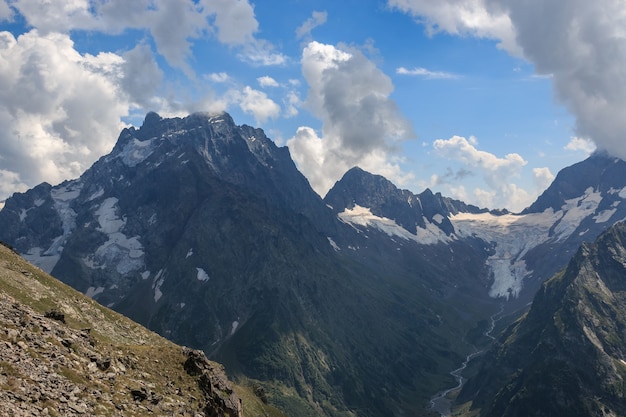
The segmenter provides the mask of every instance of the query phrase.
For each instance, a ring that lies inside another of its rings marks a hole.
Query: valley
[[[127,316],[172,341],[201,351],[223,364],[230,378],[247,387],[261,387],[269,403],[294,416],[362,417],[449,414],[448,394],[457,390],[462,401],[486,404],[472,379],[465,385],[463,370],[489,365],[487,361],[502,342],[496,328],[511,336],[512,320],[526,310],[546,281],[565,267],[584,241],[592,241],[626,217],[626,162],[599,153],[562,171],[536,202],[519,214],[480,208],[425,190],[419,194],[400,189],[383,177],[353,167],[321,199],[296,167],[286,147],[278,147],[261,129],[237,125],[228,114],[197,113],[183,118],[165,118],[149,112],[141,127],[123,129],[114,148],[79,177],[56,185],[44,183],[8,199],[0,213],[0,240],[15,248],[27,260],[101,304]]]

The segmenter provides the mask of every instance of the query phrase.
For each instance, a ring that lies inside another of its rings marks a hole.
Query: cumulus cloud
[[[248,86],[245,86],[241,91],[231,90],[229,94],[231,101],[237,103],[244,112],[252,115],[258,123],[263,123],[269,119],[278,117],[281,110],[280,106],[272,100],[262,91],[255,90]]]
[[[0,22],[2,21],[9,20],[13,17],[13,13],[6,0],[0,0]]]
[[[432,71],[425,68],[419,67],[411,69],[408,69],[404,67],[400,67],[396,69],[396,73],[402,75],[419,76],[428,79],[454,79],[458,78],[458,75],[452,73],[436,71]]]
[[[155,98],[163,81],[163,72],[159,67],[149,46],[142,44],[123,54],[123,62],[121,65],[121,86],[128,95],[130,100],[135,107],[147,109],[156,109],[158,106]]]
[[[246,0],[239,0],[235,1],[229,0],[202,0],[201,4],[209,14],[214,16],[214,23],[218,33],[218,39],[223,43],[231,45],[245,44],[253,41],[254,35],[258,30],[259,25],[255,17],[253,6]]]
[[[388,0],[388,4],[393,8],[404,12],[414,17],[418,23],[425,25],[428,33],[433,35],[439,32],[446,32],[454,35],[469,36],[499,40],[499,46],[513,53],[518,53],[519,49],[515,40],[515,31],[510,18],[501,8],[494,4],[497,0]]]
[[[537,191],[541,192],[548,188],[550,184],[551,184],[555,177],[547,167],[543,167],[539,168],[533,168],[532,173],[533,171],[533,178]]]
[[[129,98],[123,87],[125,58],[116,54],[102,53],[96,56],[78,53],[67,35],[52,33],[42,36],[34,29],[16,39],[9,32],[0,32],[0,114],[0,163],[3,168],[2,177],[3,193],[21,189],[25,183],[32,186],[45,180],[53,183],[78,176],[99,157],[110,150],[123,125],[120,120],[129,112]],[[0,194],[0,200],[7,196]]]
[[[556,98],[567,107],[576,118],[576,135],[592,139],[598,148],[626,160],[624,133],[626,129],[626,66],[626,3],[620,0],[549,2],[542,0],[445,0],[440,1],[418,0],[387,0],[391,7],[408,13],[427,26],[431,32],[443,31],[457,35],[465,35],[498,39],[510,53],[519,54],[532,63],[538,75],[551,75]]]
[[[226,73],[225,72],[221,72],[219,73],[212,73],[207,75],[206,78],[211,81],[217,83],[224,83],[230,80],[230,76]]]
[[[283,102],[285,110],[283,115],[288,118],[297,116],[299,113],[299,109],[302,104],[299,96],[296,91],[289,91],[284,98]]]
[[[241,58],[263,65],[284,64],[285,56],[273,51],[273,46],[268,42],[256,37],[259,27],[252,4],[247,0],[136,0],[132,1],[122,0],[94,1],[84,0],[51,0],[47,1],[35,0],[14,0],[11,4],[25,19],[29,24],[44,34],[54,32],[68,33],[74,30],[86,30],[114,34],[130,29],[147,30],[154,39],[157,51],[172,65],[180,68],[191,75],[191,70],[187,62],[191,52],[191,42],[213,33],[221,43],[242,48]]]
[[[389,97],[393,89],[392,81],[358,50],[315,42],[311,42],[304,48],[302,56],[302,72],[310,88],[304,105],[322,122],[321,136],[310,127],[300,127],[295,136],[287,141],[292,154],[300,169],[308,178],[312,186],[320,195],[324,195],[333,184],[348,169],[356,165],[373,172],[380,173],[399,183],[405,182],[406,177],[399,168],[398,162],[391,159],[401,142],[414,137],[411,125],[401,114],[396,105]]]
[[[587,139],[578,137],[571,137],[570,141],[564,148],[565,150],[574,151],[582,151],[588,155],[594,152],[596,148],[595,144],[591,141]]]
[[[326,11],[313,11],[312,16],[308,19],[300,26],[296,30],[296,38],[301,39],[306,37],[310,37],[312,30],[319,26],[323,25],[327,20],[328,15]]]
[[[273,78],[269,76],[261,76],[263,77],[258,77],[257,80],[258,81],[260,86],[263,87],[278,87],[279,85],[277,81]]]
[[[477,140],[472,136],[470,140],[459,136],[454,136],[448,140],[438,139],[433,144],[436,153],[444,158],[462,163],[464,167],[462,171],[464,176],[468,176],[470,171],[477,170],[481,174],[489,190],[479,189],[473,193],[477,203],[486,207],[503,207],[507,204],[510,209],[517,210],[522,208],[530,202],[532,196],[512,182],[514,178],[519,177],[523,168],[528,163],[518,153],[507,154],[502,159],[493,154],[476,148]]]

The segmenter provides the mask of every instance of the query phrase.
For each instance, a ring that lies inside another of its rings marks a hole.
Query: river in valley
[[[439,392],[431,398],[431,409],[440,414],[441,417],[449,417],[451,413],[452,400],[448,398],[448,395],[459,390],[463,387],[465,380],[462,374],[472,360],[486,352],[487,348],[482,350],[478,350],[466,356],[465,360],[460,367],[450,372],[450,374],[456,379],[456,385],[445,390]],[[495,328],[496,323],[499,319],[504,309],[504,305],[502,305],[499,311],[493,314],[490,318],[490,325],[484,335],[493,341],[496,340],[492,333]]]

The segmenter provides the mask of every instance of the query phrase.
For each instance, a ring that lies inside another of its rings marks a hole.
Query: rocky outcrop
[[[24,262],[6,247],[0,245],[0,416],[138,416],[153,415],[170,416],[243,417],[242,404],[220,365],[207,360],[204,354],[175,345],[89,300]]]
[[[205,409],[205,414],[209,417],[227,416],[228,417],[243,417],[241,400],[235,394],[230,383],[227,379],[222,367],[213,362],[209,361],[203,351],[185,348],[184,353],[187,359],[183,365],[188,374],[192,376],[198,376],[198,386],[205,395],[207,402]]]

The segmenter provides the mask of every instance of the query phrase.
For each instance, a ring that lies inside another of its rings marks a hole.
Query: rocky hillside
[[[282,415],[266,406],[246,388],[234,386],[226,377],[221,365],[208,361],[202,352],[178,346],[108,309],[61,283],[25,261],[8,247],[0,244],[0,416],[143,416],[147,415],[236,417]]]
[[[626,403],[626,224],[618,223],[600,236],[594,244],[583,244],[565,270],[546,282],[537,294],[530,310],[521,320],[509,327],[483,361],[482,370],[468,382],[460,396],[460,402],[474,400],[465,405],[462,415],[499,416],[623,416]]]

